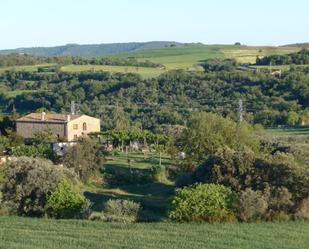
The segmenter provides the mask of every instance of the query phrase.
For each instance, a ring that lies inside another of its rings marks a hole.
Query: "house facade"
[[[31,113],[16,120],[16,132],[25,138],[33,138],[35,134],[43,131],[50,130],[59,138],[63,138],[66,142],[75,141],[80,137],[87,134],[100,131],[100,119],[99,119],[85,115],[61,114],[57,114],[47,113],[41,112],[43,113]]]

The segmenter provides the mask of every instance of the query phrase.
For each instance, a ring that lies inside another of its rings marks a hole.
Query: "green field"
[[[92,71],[107,71],[113,73],[136,73],[140,74],[143,78],[150,78],[158,76],[165,71],[158,68],[144,67],[121,66],[116,66],[96,65],[67,65],[62,67],[61,66],[61,70],[65,72],[71,72]]]
[[[309,137],[309,126],[305,126],[301,127],[295,127],[277,128],[272,128],[266,129],[266,133],[270,134],[268,135],[279,136],[300,136]]]
[[[142,60],[149,60],[153,62],[164,64],[169,69],[173,69],[178,68],[195,70],[201,68],[197,65],[203,60],[211,58],[234,58],[240,62],[245,63],[254,63],[257,56],[263,56],[275,54],[285,54],[295,52],[301,49],[297,47],[264,47],[244,46],[222,45],[203,45],[192,44],[188,45],[181,45],[174,47],[168,47],[157,49],[150,49],[129,53],[125,53],[114,56],[117,57],[133,57]]]
[[[2,73],[6,71],[26,71],[33,72],[38,70],[38,67],[44,67],[53,66],[56,64],[41,64],[39,65],[32,65],[18,66],[4,67],[0,67],[0,73]]]
[[[101,249],[141,249],[209,249],[219,248],[240,249],[248,248],[261,249],[271,248],[274,249],[304,249],[309,248],[309,222],[269,223],[247,224],[183,224],[161,223],[135,224],[117,224],[94,222],[89,221],[36,219],[12,217],[0,217],[0,248],[11,249]]]

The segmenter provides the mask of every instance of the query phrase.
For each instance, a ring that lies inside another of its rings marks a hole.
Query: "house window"
[[[78,138],[78,137],[75,133],[74,138],[75,142]]]
[[[73,129],[76,130],[78,129],[78,124],[73,124]]]
[[[83,123],[83,130],[86,131],[87,129],[87,124],[85,123]]]

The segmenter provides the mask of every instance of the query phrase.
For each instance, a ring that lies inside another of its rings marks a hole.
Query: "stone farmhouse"
[[[43,131],[50,130],[59,138],[61,138],[68,142],[76,141],[80,136],[86,135],[93,132],[100,132],[100,119],[99,119],[85,115],[59,114],[47,113],[43,112],[41,113],[31,113],[16,120],[16,129],[17,133],[27,139],[33,138],[35,134]]]

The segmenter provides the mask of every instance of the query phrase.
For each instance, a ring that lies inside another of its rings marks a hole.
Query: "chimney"
[[[68,123],[71,119],[71,115],[69,113],[66,118],[66,120]]]
[[[41,114],[41,120],[44,121],[46,120],[46,114],[47,113],[43,112]]]

